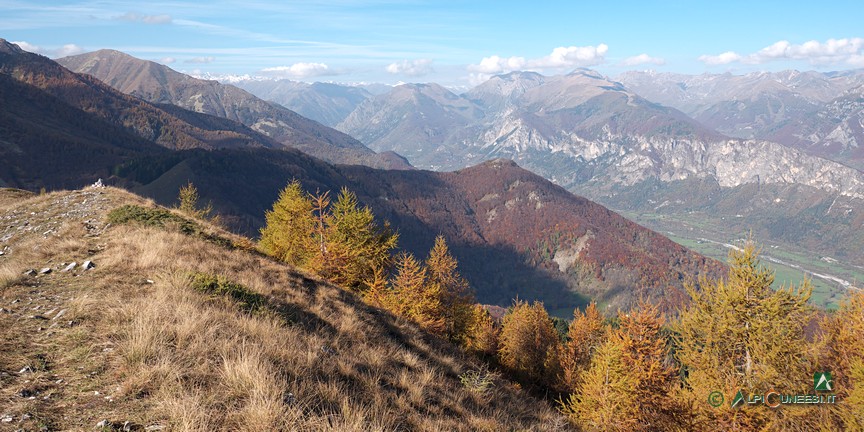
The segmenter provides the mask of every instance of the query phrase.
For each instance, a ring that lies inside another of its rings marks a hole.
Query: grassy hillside
[[[101,426],[144,430],[402,430],[562,430],[568,426],[546,403],[537,400],[492,373],[492,391],[473,391],[461,383],[459,376],[481,367],[450,344],[429,335],[411,324],[363,304],[356,296],[250,251],[246,241],[207,224],[185,220],[178,214],[158,210],[151,202],[115,188],[32,195],[10,190],[0,191],[0,398],[0,430],[94,430]],[[150,209],[139,213],[113,210],[130,203]],[[96,266],[86,271],[80,265],[88,259]],[[72,261],[78,264],[73,270],[63,271]]]

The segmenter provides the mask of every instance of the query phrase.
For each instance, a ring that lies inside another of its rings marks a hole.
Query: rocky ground
[[[99,278],[98,259],[93,258],[104,248],[100,236],[108,226],[103,217],[113,205],[111,196],[98,187],[61,194],[49,194],[27,206],[14,206],[15,198],[23,195],[15,191],[0,191],[0,268],[5,276],[0,279],[0,431],[55,430],[59,424],[85,430],[161,430],[163,426],[126,419],[91,418],[87,411],[111,412],[116,389],[108,367],[114,348],[111,340],[97,336],[91,316],[99,311],[88,310],[88,288]]]

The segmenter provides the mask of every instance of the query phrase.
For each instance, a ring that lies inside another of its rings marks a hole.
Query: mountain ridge
[[[361,163],[384,168],[408,168],[407,166],[395,164],[399,159],[377,155],[355,139],[304,117],[282,106],[266,102],[237,87],[191,77],[154,62],[138,59],[122,52],[111,50],[100,50],[94,52],[61,58],[57,62],[75,72],[91,75],[120,91],[154,103],[177,105],[186,109],[236,121],[280,143],[335,163]]]

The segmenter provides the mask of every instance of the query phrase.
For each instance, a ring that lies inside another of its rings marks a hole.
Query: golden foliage
[[[559,337],[549,316],[542,303],[536,302],[531,305],[525,302],[517,300],[508,314],[504,316],[499,341],[499,357],[501,364],[519,377],[538,383],[546,385],[556,385],[560,366],[559,354],[560,346]]]
[[[731,398],[740,390],[753,394],[777,388],[791,393],[812,390],[812,375],[814,371],[813,345],[806,340],[805,327],[811,318],[811,310],[806,304],[812,289],[807,281],[797,289],[772,290],[773,273],[760,264],[755,246],[750,241],[743,250],[730,251],[730,268],[727,280],[701,281],[701,291],[691,285],[686,286],[693,301],[681,314],[676,330],[679,334],[677,357],[686,372],[685,389],[680,395],[682,403],[705,400],[712,391],[719,391]],[[789,425],[793,410],[774,410],[764,407],[742,410],[732,408],[728,403],[716,408],[696,402],[694,409],[699,423],[729,430],[759,430],[781,424]],[[793,412],[800,413],[812,408],[800,407]]]
[[[823,332],[823,354],[820,362],[825,369],[833,372],[834,384],[838,397],[843,403],[832,407],[832,420],[839,428],[864,430],[864,291],[851,292],[848,299],[842,303],[836,313],[823,319],[821,325]]]
[[[262,228],[260,247],[263,252],[303,269],[314,272],[336,284],[357,291],[364,290],[368,281],[372,279],[377,268],[385,268],[390,265],[390,251],[396,247],[398,237],[386,223],[382,226],[378,225],[372,212],[368,207],[360,207],[355,195],[346,189],[342,190],[332,206],[328,192],[309,195],[304,192],[300,183],[295,180],[282,190],[272,209],[265,214],[267,224]]]
[[[303,191],[299,182],[295,180],[290,183],[280,192],[279,196],[272,209],[265,213],[266,224],[261,230],[260,248],[263,252],[289,264],[302,268],[306,268],[313,254],[315,246],[312,235],[315,224],[312,213],[312,204]]]
[[[473,306],[471,313],[471,319],[467,331],[465,342],[465,347],[470,351],[488,357],[494,356],[498,349],[499,330],[495,325],[493,318],[487,309],[481,305],[478,304]]]
[[[179,189],[178,198],[179,203],[177,208],[182,212],[192,217],[203,219],[209,219],[213,209],[210,203],[203,207],[199,207],[199,194],[197,189],[190,180],[187,184]]]
[[[631,393],[638,382],[628,370],[628,365],[625,359],[626,343],[622,338],[620,332],[615,332],[598,349],[591,361],[589,369],[583,374],[577,391],[562,403],[562,411],[585,431],[631,431],[636,427],[638,415],[638,401],[634,399]]]
[[[468,283],[458,272],[458,262],[450,253],[444,237],[439,234],[425,262],[428,276],[427,283],[431,291],[439,294],[445,326],[444,334],[450,339],[465,346],[468,329],[474,314],[473,308],[474,300],[470,293]]]
[[[584,313],[574,309],[574,317],[568,328],[567,341],[564,345],[562,357],[563,386],[571,391],[575,391],[580,380],[580,374],[590,366],[592,356],[604,341],[605,330],[603,317],[597,309],[596,302],[592,302],[586,308]]]

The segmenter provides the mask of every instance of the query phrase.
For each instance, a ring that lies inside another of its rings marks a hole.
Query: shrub
[[[248,288],[240,284],[232,282],[221,276],[214,275],[203,273],[193,273],[191,276],[191,286],[198,291],[207,294],[214,296],[223,296],[228,297],[237,302],[240,309],[249,312],[257,312],[265,308],[267,301],[263,295],[253,292]]]

